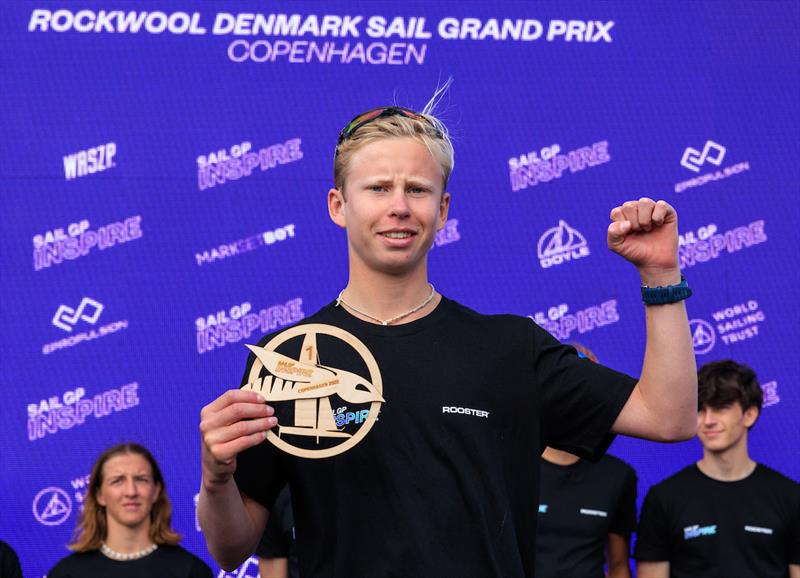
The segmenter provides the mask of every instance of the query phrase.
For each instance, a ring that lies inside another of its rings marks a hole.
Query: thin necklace
[[[432,283],[429,283],[431,289],[430,293],[424,301],[415,307],[401,314],[386,320],[383,320],[368,314],[358,309],[343,299],[343,294],[344,288],[338,295],[335,306],[345,305],[350,309],[359,314],[385,326],[404,318],[420,310],[430,303],[435,294],[435,289]]]
[[[158,544],[153,544],[142,550],[131,553],[122,553],[111,549],[104,541],[101,546],[101,552],[106,556],[114,560],[123,561],[128,561],[142,558],[152,553],[158,548]]]

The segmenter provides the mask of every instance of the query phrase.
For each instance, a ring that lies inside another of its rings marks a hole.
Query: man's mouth
[[[403,239],[411,237],[413,234],[407,231],[389,231],[381,233],[383,236],[394,239]]]

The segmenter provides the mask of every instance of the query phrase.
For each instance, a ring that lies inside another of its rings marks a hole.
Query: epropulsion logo
[[[684,269],[719,258],[726,254],[731,254],[766,242],[768,238],[765,232],[765,220],[757,220],[746,225],[724,231],[720,231],[715,223],[700,227],[696,231],[689,231],[679,235],[679,242],[678,255],[680,268]]]
[[[720,166],[725,157],[727,151],[725,147],[713,141],[708,140],[701,151],[691,147],[686,148],[680,160],[680,165],[693,172],[699,173],[702,167],[706,165]],[[744,161],[711,171],[685,181],[677,183],[674,188],[676,193],[680,193],[690,188],[698,187],[713,181],[724,179],[751,169],[748,161]]]
[[[84,424],[91,417],[98,419],[108,416],[115,412],[125,411],[139,405],[138,383],[132,382],[119,387],[102,391],[92,396],[87,396],[86,388],[80,387],[68,390],[60,395],[55,395],[27,405],[27,428],[29,441],[34,441]]]
[[[570,226],[563,220],[559,220],[558,226],[549,229],[540,237],[537,247],[537,253],[541,267],[545,268],[586,257],[590,255],[588,244],[584,236],[578,231]]]
[[[256,311],[249,302],[245,302],[240,305],[235,305],[227,310],[222,310],[196,319],[195,323],[197,350],[199,354],[203,354],[231,343],[237,343],[248,338],[258,329],[260,335],[268,333],[276,328],[289,325],[305,317],[301,298],[295,298],[282,304],[278,304]]]
[[[34,498],[32,506],[32,511],[35,518],[40,524],[47,526],[56,526],[65,522],[69,517],[72,511],[72,502],[68,494],[62,488],[51,486],[40,491]]]
[[[97,322],[103,310],[103,304],[85,296],[78,307],[74,309],[65,305],[60,305],[55,314],[52,320],[53,325],[66,331],[71,332],[74,326],[81,320],[93,325]]]
[[[107,336],[127,328],[128,320],[120,320],[99,326],[96,325],[104,309],[103,304],[89,297],[84,297],[76,308],[63,304],[58,307],[51,321],[52,325],[72,335],[47,344],[42,347],[42,354],[49,354],[57,350],[72,347],[84,342]],[[74,332],[75,328],[86,324],[95,326],[89,330],[80,332]]]
[[[196,262],[198,266],[246,253],[267,246],[282,242],[295,237],[295,224],[288,224],[274,229],[267,230],[239,240],[223,244],[208,250],[195,254]]]
[[[229,155],[225,149],[205,155],[197,157],[198,175],[198,188],[202,190],[250,176],[257,167],[264,172],[277,166],[297,161],[303,158],[300,138],[294,138],[281,143],[274,144],[256,151],[251,150],[252,146],[250,142],[245,142],[232,146]]]
[[[572,174],[609,162],[611,158],[608,152],[608,141],[601,141],[588,146],[581,147],[561,154],[561,146],[555,144],[541,149],[538,154],[535,150],[516,157],[512,157],[508,160],[509,174],[512,190],[516,191],[558,179],[567,173],[567,168]]]
[[[704,536],[717,535],[717,525],[711,525],[702,527],[698,525],[692,525],[684,528],[684,539],[687,540],[698,538]]]
[[[528,316],[541,327],[546,330],[559,340],[568,340],[575,331],[582,334],[604,326],[618,322],[620,318],[617,309],[617,300],[612,299],[598,305],[594,305],[572,312],[566,303],[551,307],[546,312],[540,311]]]
[[[38,271],[53,265],[61,264],[65,260],[74,260],[86,256],[95,249],[104,250],[142,237],[141,221],[142,217],[137,215],[91,230],[89,221],[85,219],[75,223],[70,224],[66,227],[59,227],[33,237],[33,258],[34,270]]]
[[[99,172],[105,171],[116,166],[114,159],[117,148],[114,142],[104,144],[64,156],[63,161],[65,176],[65,180],[70,180]]]
[[[699,172],[702,165],[708,162],[719,167],[726,153],[726,148],[708,139],[702,151],[699,151],[691,147],[686,148],[679,164],[694,172]]]

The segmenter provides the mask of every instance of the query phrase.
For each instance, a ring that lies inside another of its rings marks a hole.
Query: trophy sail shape
[[[337,430],[328,396],[319,398],[305,399],[296,399],[294,403],[294,426],[279,426],[278,435],[290,434],[315,437],[318,444],[320,437],[352,437],[348,433]],[[306,333],[301,349],[300,362],[309,365],[318,366],[318,353],[315,333]]]

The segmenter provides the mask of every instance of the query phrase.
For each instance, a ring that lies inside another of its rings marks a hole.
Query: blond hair
[[[424,145],[442,168],[443,180],[443,191],[446,190],[448,181],[454,167],[454,149],[447,128],[442,121],[432,113],[452,82],[451,78],[436,90],[434,95],[419,114],[426,120],[419,120],[401,115],[395,115],[376,118],[360,127],[348,138],[338,145],[334,161],[334,185],[338,190],[343,190],[353,156],[366,145],[380,140],[394,138],[411,138]]]
[[[99,549],[106,538],[108,529],[105,508],[98,503],[97,496],[103,481],[103,467],[110,458],[124,454],[138,454],[145,458],[151,466],[154,483],[160,487],[159,495],[150,512],[150,520],[149,537],[154,543],[164,545],[177,545],[181,537],[171,527],[171,506],[166,490],[162,474],[155,459],[147,449],[137,443],[124,443],[108,448],[96,461],[91,472],[88,490],[84,499],[83,507],[72,542],[67,547],[76,552],[85,552]]]

